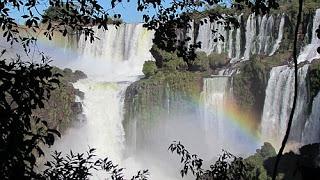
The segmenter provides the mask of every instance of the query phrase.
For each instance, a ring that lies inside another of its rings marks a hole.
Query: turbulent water
[[[131,129],[125,132],[122,125],[124,97],[125,90],[132,82],[139,79],[144,61],[152,59],[149,49],[152,45],[153,32],[148,31],[139,24],[125,24],[117,28],[109,26],[109,31],[95,30],[99,39],[91,43],[81,35],[77,45],[79,57],[75,61],[71,61],[67,66],[84,71],[88,75],[87,79],[79,81],[73,85],[85,94],[82,101],[84,115],[86,120],[75,127],[69,129],[61,141],[57,143],[56,149],[66,151],[70,149],[80,152],[86,151],[88,146],[97,148],[97,152],[100,157],[109,157],[126,168],[131,174],[138,169],[151,169],[152,179],[175,179],[178,175],[172,172],[173,168],[164,162],[163,156],[155,153],[161,150],[167,152],[167,145],[174,139],[184,140],[184,142],[192,144],[192,148],[198,152],[205,152],[210,153],[212,159],[212,152],[224,148],[237,153],[247,153],[257,148],[257,142],[234,123],[235,117],[228,117],[228,105],[232,92],[232,79],[228,76],[217,76],[204,79],[200,102],[198,108],[200,114],[195,114],[200,117],[200,122],[183,117],[175,116],[178,120],[163,119],[152,129],[138,131],[136,127],[138,119],[133,119],[130,123]],[[208,53],[226,53],[232,62],[249,59],[253,54],[272,55],[276,53],[282,42],[285,20],[285,15],[270,15],[258,16],[251,14],[246,20],[241,14],[237,18],[244,27],[227,31],[218,22],[206,23],[196,29],[194,22],[190,23],[191,28],[185,32],[179,32],[181,37],[185,35],[191,36],[191,41],[202,41],[202,46],[200,50]],[[267,88],[261,126],[261,136],[263,140],[273,142],[277,147],[284,134],[293,98],[293,69],[287,66],[279,66],[271,70]],[[319,93],[314,100],[311,114],[308,118],[306,109],[309,98],[305,79],[308,68],[308,64],[299,69],[299,90],[297,108],[294,118],[293,128],[290,140],[304,143],[315,142],[319,140],[319,114],[317,110],[320,106]],[[143,144],[151,153],[142,152],[143,156],[124,155],[125,141],[126,136],[132,140],[136,146]],[[314,34],[311,44],[305,47],[299,57],[299,61],[309,61],[319,57],[311,51],[320,43]],[[175,104],[174,99],[169,95],[165,96],[167,108],[167,114],[171,116],[175,113],[173,109],[181,106],[182,100]],[[144,133],[152,143],[137,143],[138,133]],[[237,69],[230,68],[220,72],[221,75],[231,75],[237,73]],[[224,41],[220,40],[216,41],[217,35],[212,33],[211,29],[216,29],[218,33],[226,37]],[[320,10],[317,10],[314,23],[320,22]],[[203,147],[202,141],[193,142],[194,140],[204,138],[207,144]],[[165,149],[159,149],[158,145],[166,145]],[[166,92],[171,90],[168,85]],[[179,98],[179,94],[174,97]]]
[[[122,126],[124,97],[125,91],[128,85],[139,78],[142,73],[142,66],[144,61],[152,59],[149,50],[152,46],[151,42],[153,33],[143,28],[141,24],[128,24],[119,26],[117,29],[110,25],[108,31],[96,31],[100,39],[93,42],[85,41],[82,34],[78,43],[80,57],[66,66],[84,71],[88,76],[88,78],[75,82],[74,87],[85,93],[82,101],[83,111],[86,120],[78,125],[78,127],[71,128],[67,131],[62,140],[57,143],[55,149],[67,152],[71,149],[76,152],[85,152],[89,147],[93,147],[97,149],[97,155],[102,158],[108,157],[116,163],[120,163],[123,167],[130,166],[129,173],[138,169],[147,169],[142,165],[138,164],[136,160],[126,160],[123,155],[125,145],[124,143],[125,133]]]

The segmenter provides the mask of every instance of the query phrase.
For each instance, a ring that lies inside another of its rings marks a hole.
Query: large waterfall
[[[276,147],[279,147],[286,130],[289,117],[292,106],[293,99],[294,79],[294,69],[287,66],[280,66],[272,69],[270,73],[270,77],[266,91],[266,95],[265,100],[261,125],[261,129],[262,137],[264,141],[273,142]],[[307,118],[307,113],[308,93],[306,87],[306,82],[305,78],[308,71],[308,64],[299,69],[298,74],[299,80],[297,102],[290,139],[297,142],[300,142],[305,119]]]
[[[84,97],[81,101],[86,120],[75,127],[68,130],[62,139],[57,144],[55,148],[67,152],[70,148],[81,153],[89,147],[97,148],[97,152],[100,157],[108,157],[123,166],[154,169],[155,178],[162,179],[170,179],[163,176],[161,169],[174,169],[161,161],[162,156],[154,155],[160,151],[167,152],[167,145],[173,140],[177,139],[187,144],[191,144],[191,149],[201,153],[205,151],[212,159],[212,154],[218,153],[223,148],[237,154],[246,154],[257,148],[259,136],[251,132],[249,123],[254,123],[247,120],[235,106],[232,97],[232,77],[222,75],[239,73],[237,69],[229,69],[220,71],[221,76],[204,77],[200,101],[195,105],[193,97],[189,97],[186,91],[176,92],[178,84],[166,84],[165,88],[154,89],[150,88],[145,97],[133,102],[129,109],[131,118],[124,130],[124,103],[125,92],[130,84],[139,79],[144,61],[153,59],[149,51],[152,46],[153,32],[145,30],[141,24],[124,24],[117,28],[110,25],[107,31],[94,29],[99,39],[90,44],[82,34],[77,43],[79,56],[75,61],[70,62],[68,66],[85,72],[89,78],[75,82],[74,86],[84,93]],[[275,54],[279,49],[283,38],[286,18],[284,14],[278,15],[256,15],[252,14],[246,17],[242,14],[236,17],[241,24],[241,28],[226,30],[219,22],[209,22],[196,27],[195,22],[190,23],[192,28],[179,34],[180,38],[186,35],[191,37],[191,41],[202,41],[202,46],[200,50],[208,53],[225,53],[234,62],[249,60],[252,55],[257,54],[268,56]],[[267,88],[261,124],[261,136],[263,140],[273,142],[277,147],[284,134],[291,108],[293,97],[293,69],[288,66],[272,67]],[[319,114],[317,110],[320,105],[320,95],[315,96],[311,114],[308,118],[307,108],[309,101],[306,79],[309,66],[305,65],[299,69],[299,84],[298,101],[290,140],[304,143],[317,142],[319,138]],[[311,44],[303,49],[298,62],[318,58],[316,54],[311,54],[315,47],[320,43],[314,34]],[[136,149],[143,145],[145,149],[141,148],[140,157],[132,157],[124,152],[126,145]],[[218,36],[212,33],[212,28],[225,37],[225,42],[220,39],[214,41]],[[320,22],[320,10],[317,10],[314,23]],[[140,119],[139,115],[147,115],[150,121]],[[152,105],[156,112],[149,113]],[[132,97],[138,94],[133,92]],[[125,144],[126,140],[131,143]],[[156,102],[146,102],[152,100]],[[256,128],[255,124],[251,126]]]
[[[124,137],[124,130],[122,126],[124,96],[127,86],[132,82],[138,79],[138,76],[142,74],[142,66],[144,61],[151,59],[149,51],[152,45],[152,41],[153,32],[148,31],[139,24],[126,24],[116,28],[110,25],[108,31],[97,30],[97,35],[100,40],[96,40],[92,43],[84,40],[84,35],[81,35],[78,45],[80,55],[76,61],[71,62],[68,66],[84,71],[88,75],[87,79],[81,80],[73,85],[85,94],[82,101],[83,107],[83,112],[86,118],[86,122],[80,123],[79,127],[71,128],[67,131],[62,140],[57,143],[56,149],[67,152],[71,149],[77,152],[84,152],[90,147],[97,148],[98,156],[102,158],[109,157],[117,163],[121,163],[123,159]]]
[[[293,99],[294,79],[294,69],[287,66],[281,66],[272,68],[267,86],[263,112],[261,126],[261,131],[263,140],[273,142],[278,148],[283,138],[287,127],[287,124],[292,106]],[[308,117],[309,112],[308,108],[310,95],[307,88],[306,78],[309,65],[307,64],[299,69],[298,83],[298,90],[297,103],[293,121],[292,129],[290,135],[289,142],[305,144],[320,141],[320,137],[318,133],[319,123],[319,115],[317,107],[319,107],[319,101],[318,96],[315,97],[311,111],[311,113]],[[314,17],[312,29],[312,36],[311,43],[305,46],[298,57],[298,63],[306,61],[309,62],[320,57],[316,50],[320,45],[320,41],[316,35],[316,30],[320,23],[320,9],[317,9]]]

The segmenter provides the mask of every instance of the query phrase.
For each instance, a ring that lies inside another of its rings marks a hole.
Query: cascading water
[[[275,44],[274,45],[270,54],[268,55],[271,56],[275,53],[277,49],[279,49],[281,41],[282,41],[283,35],[283,33],[284,29],[283,31],[285,21],[285,17],[286,16],[282,15],[280,23],[280,25],[278,33],[278,37]]]
[[[81,127],[70,128],[63,137],[61,141],[57,142],[55,149],[67,152],[71,149],[76,152],[85,152],[89,146],[97,149],[97,155],[102,158],[109,157],[116,163],[120,163],[123,159],[122,155],[125,141],[124,132],[122,125],[124,96],[126,88],[132,82],[138,79],[138,76],[142,74],[142,66],[144,61],[151,59],[151,54],[148,52],[152,45],[152,40],[153,32],[148,31],[139,24],[126,24],[116,28],[110,25],[108,31],[97,30],[97,35],[100,40],[96,40],[92,43],[84,40],[84,35],[81,35],[78,45],[80,56],[77,60],[67,65],[67,66],[84,71],[89,77],[77,82],[73,86],[84,92],[83,107],[83,112],[86,118],[85,122],[79,125]]]
[[[256,52],[255,51],[254,45],[253,43],[256,32],[256,18],[254,14],[252,14],[248,17],[246,27],[246,42],[244,56],[244,60],[249,60],[251,54]]]
[[[201,94],[201,121],[205,132],[205,136],[207,145],[211,148],[209,152],[214,152],[218,153],[222,149],[226,149],[237,154],[245,154],[249,153],[256,148],[258,144],[252,136],[252,134],[245,132],[240,126],[239,122],[240,117],[235,117],[234,110],[233,102],[232,95],[233,97],[232,86],[233,80],[231,76],[216,76],[209,78],[205,78],[203,84],[203,90]]]
[[[302,136],[302,143],[305,144],[319,143],[320,137],[320,110],[319,112],[320,106],[320,93],[318,93],[316,97],[314,99],[312,105],[311,113],[306,123],[305,124],[304,130]]]
[[[292,106],[293,99],[294,79],[294,69],[287,66],[280,66],[272,68],[266,91],[266,94],[261,123],[261,135],[263,140],[274,143],[275,147],[279,147],[282,139],[286,131],[288,121]],[[297,102],[292,128],[292,132],[290,135],[290,140],[297,142],[301,142],[301,137],[304,124],[307,114],[306,108],[308,101],[308,93],[306,87],[306,83],[305,78],[307,74],[309,65],[306,65],[298,70],[298,91]]]
[[[215,129],[215,137],[223,137],[223,120],[224,104],[225,102],[226,104],[229,81],[229,77],[227,76],[219,76],[221,77],[205,78],[204,80],[203,91],[201,95],[201,98],[204,104],[203,117],[204,124],[203,125],[205,130],[208,135],[208,137],[212,137],[212,133],[208,133],[214,129]]]
[[[294,79],[294,70],[287,66],[281,66],[272,68],[266,91],[266,95],[265,100],[262,118],[261,127],[262,138],[267,141],[273,142],[276,147],[280,147],[279,146],[287,128],[287,123],[292,106],[293,99]],[[299,69],[297,103],[295,113],[293,119],[293,124],[289,139],[290,142],[304,144],[312,142],[320,142],[320,138],[316,131],[320,126],[319,124],[318,109],[317,109],[319,101],[317,95],[314,100],[311,114],[308,118],[308,110],[309,96],[306,83],[306,76],[309,64],[305,65]],[[316,36],[316,30],[320,22],[320,9],[317,9],[314,17],[311,43],[305,46],[298,58],[298,63],[305,61],[311,61],[314,59],[320,58],[320,56],[316,51],[317,47],[320,46],[320,41]],[[280,33],[281,27],[280,25],[279,36],[284,36]],[[279,37],[277,41],[279,43]],[[279,23],[282,25],[283,22]]]
[[[300,54],[298,58],[298,63],[305,61],[309,61],[310,62],[315,59],[319,59],[320,58],[320,54],[317,51],[317,49],[320,45],[320,39],[317,37],[316,32],[316,31],[320,24],[320,9],[317,9],[314,18],[313,23],[312,34],[312,38],[311,43],[304,47],[303,51]]]
[[[231,26],[231,30],[226,30],[223,23],[217,23],[217,21],[224,21],[222,20],[218,20],[211,23],[208,18],[201,19],[208,22],[201,25],[199,25],[199,29],[197,37],[196,42],[201,42],[201,47],[198,51],[203,51],[208,54],[213,53],[226,53],[231,60],[232,58],[232,63],[240,61],[240,59],[247,60],[254,54],[272,55],[279,49],[283,36],[283,32],[285,20],[285,15],[275,17],[272,15],[265,14],[262,18],[260,15],[250,14],[246,21],[246,25],[243,33],[242,24],[237,28],[235,33],[232,33],[236,30]],[[226,39],[223,41],[218,39],[216,42],[216,39],[221,35]],[[242,14],[237,16],[238,22],[241,22]],[[276,29],[278,32],[278,36],[275,37],[274,32]],[[244,48],[241,47],[243,42],[245,42]],[[212,33],[214,29],[215,33]],[[244,33],[244,36],[241,34]],[[279,20],[281,16],[281,20]]]

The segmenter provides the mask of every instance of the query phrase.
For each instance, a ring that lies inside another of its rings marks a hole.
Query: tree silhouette
[[[181,176],[184,177],[191,171],[192,175],[194,175],[197,180],[227,180],[225,179],[232,180],[243,180],[248,179],[247,172],[246,164],[244,162],[242,158],[239,158],[226,151],[221,154],[218,159],[214,164],[210,165],[210,169],[206,170],[202,168],[203,164],[203,160],[196,155],[197,154],[192,154],[179,142],[174,141],[169,147],[169,150],[173,153],[175,153],[181,157],[180,161],[183,165],[183,167],[180,171]]]
[[[0,179],[26,179],[25,177],[35,178],[37,175],[34,170],[37,156],[42,156],[44,154],[39,144],[46,144],[50,146],[54,144],[54,135],[61,136],[56,130],[48,128],[46,120],[41,120],[39,117],[33,116],[32,111],[37,108],[43,108],[44,102],[49,99],[50,93],[59,83],[58,78],[61,74],[52,74],[50,65],[42,64],[27,63],[23,62],[20,59],[10,62],[3,59],[0,62],[0,128],[1,137],[0,139],[0,160]]]

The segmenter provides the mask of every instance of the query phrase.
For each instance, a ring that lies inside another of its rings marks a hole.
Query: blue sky
[[[143,13],[139,12],[137,12],[137,0],[130,0],[130,2],[127,2],[127,0],[123,0],[123,2],[117,5],[115,9],[111,9],[111,8],[110,0],[98,0],[99,3],[106,9],[110,9],[108,12],[111,16],[112,15],[116,13],[120,13],[122,15],[122,19],[129,23],[142,22],[143,19],[142,18]],[[12,16],[16,19],[18,23],[23,23],[23,19],[21,18],[22,12],[20,11],[14,10],[10,12]],[[42,11],[48,7],[48,2],[49,1],[45,0],[39,2],[43,2],[37,7],[39,11]],[[165,1],[163,0],[164,3],[167,4],[172,0],[167,0]]]
[[[116,13],[120,13],[122,15],[122,19],[124,19],[124,21],[129,23],[142,22],[143,18],[142,20],[143,13],[139,12],[137,12],[137,0],[127,0],[121,0],[124,2],[117,4],[116,8],[112,9],[111,9],[111,5],[110,0],[98,0],[99,3],[106,9],[110,9],[108,12],[111,16],[112,15]],[[42,3],[38,6],[38,11],[42,11],[48,7],[48,0],[40,0],[38,1]],[[11,12],[11,14],[16,18],[19,23],[22,23],[21,12],[15,11]],[[168,5],[173,0],[162,0],[162,4],[164,5]],[[230,0],[225,0],[225,2],[230,2]],[[149,12],[149,14],[153,14],[155,12]],[[152,11],[153,9],[154,8],[149,9]]]

